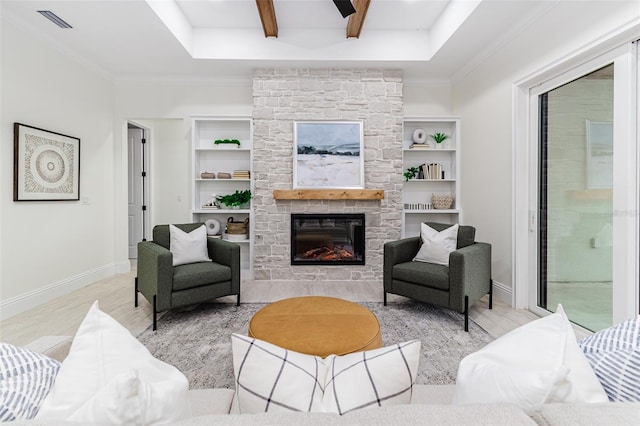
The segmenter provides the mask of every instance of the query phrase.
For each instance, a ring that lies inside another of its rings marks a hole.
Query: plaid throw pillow
[[[32,419],[37,413],[42,402],[49,392],[54,382],[60,366],[59,362],[38,353],[6,343],[0,343],[0,422],[27,419]]]
[[[610,401],[617,402],[640,402],[640,343],[640,316],[601,331],[581,340],[579,344],[601,383]]]
[[[369,351],[359,352],[341,356],[331,355],[326,358],[328,370],[326,380],[326,387],[323,401],[324,411],[335,412],[342,415],[357,409],[410,403],[420,355],[421,343],[418,339],[407,342]]]
[[[290,411],[347,413],[362,408],[409,403],[418,366],[421,343],[416,340],[379,349],[340,356],[331,355],[325,358],[294,352],[260,340],[233,333],[232,340],[234,372],[236,379],[236,396],[240,413],[246,414],[253,413]]]

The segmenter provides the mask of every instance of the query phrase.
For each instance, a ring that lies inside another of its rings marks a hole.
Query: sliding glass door
[[[613,63],[539,95],[539,208],[539,259],[538,306],[553,312],[561,303],[569,317],[575,322],[590,330],[599,330],[612,325],[612,267],[613,253],[612,203],[613,181]]]
[[[554,312],[561,303],[572,322],[590,330],[600,330],[634,314],[638,304],[638,167],[637,139],[634,124],[637,120],[634,72],[630,46],[626,46],[550,79],[531,91],[530,104],[532,137],[531,156],[530,246],[537,256],[531,270],[529,308],[537,313]]]

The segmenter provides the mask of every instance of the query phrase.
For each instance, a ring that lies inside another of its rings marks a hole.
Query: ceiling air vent
[[[41,10],[37,12],[39,13],[48,19],[59,27],[64,29],[73,28],[72,26],[58,16],[53,12],[48,10]]]

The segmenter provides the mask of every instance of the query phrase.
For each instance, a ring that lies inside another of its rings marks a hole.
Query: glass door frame
[[[640,246],[639,195],[640,183],[639,177],[640,161],[636,124],[640,123],[637,105],[637,53],[635,43],[625,43],[608,51],[586,58],[573,58],[565,63],[546,70],[514,86],[514,159],[513,163],[514,189],[514,204],[513,307],[529,310],[541,316],[549,315],[549,311],[538,306],[538,248],[539,225],[538,211],[539,157],[539,95],[581,77],[610,63],[614,63],[614,126],[613,259],[613,323],[638,315],[640,304],[639,278]],[[619,141],[635,141],[635,143],[623,143]]]

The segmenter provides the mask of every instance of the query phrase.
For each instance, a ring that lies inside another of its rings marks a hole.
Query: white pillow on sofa
[[[439,264],[449,266],[449,257],[450,253],[456,250],[457,244],[457,238],[459,225],[455,224],[439,232],[424,223],[421,223],[421,236],[422,244],[417,254],[413,260],[418,261]]]
[[[556,313],[524,325],[497,339],[478,351],[464,358],[460,363],[457,376],[454,400],[456,404],[513,403],[527,410],[532,410],[544,403],[574,402],[591,403],[606,402],[607,398],[602,387],[578,345],[571,325],[563,310],[559,304]]]
[[[208,256],[207,245],[207,234],[205,224],[188,233],[183,231],[170,223],[169,227],[170,235],[170,250],[173,256],[173,266],[199,262],[212,261]]]
[[[300,353],[285,349],[264,341],[233,333],[232,340],[234,372],[236,379],[236,397],[240,413],[245,414],[268,412],[303,411],[345,413],[362,408],[410,403],[414,382],[417,372],[421,344],[419,339],[383,348],[340,356],[330,355],[324,359],[319,357]]]
[[[68,355],[62,364],[52,389],[41,406],[36,419],[47,421],[64,420],[87,424],[159,424],[175,422],[189,415],[188,382],[185,376],[174,367],[154,358],[145,347],[132,336],[129,331],[108,315],[100,311],[97,300],[90,309],[75,335]]]

